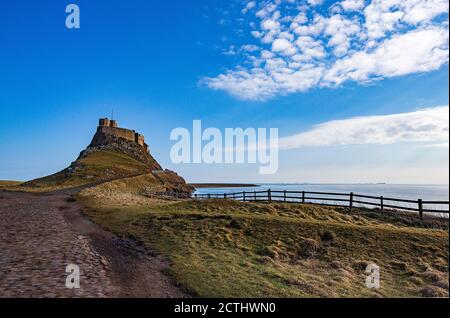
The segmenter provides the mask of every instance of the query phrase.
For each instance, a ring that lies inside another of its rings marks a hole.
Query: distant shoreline
[[[191,183],[192,184],[189,184],[195,188],[231,188],[250,187],[259,187],[259,185],[253,184],[230,183]]]

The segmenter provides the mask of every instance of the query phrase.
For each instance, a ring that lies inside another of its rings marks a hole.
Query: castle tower
[[[110,120],[107,118],[103,118],[99,119],[99,126],[105,127],[109,127],[110,125]]]
[[[135,142],[136,142],[140,145],[144,147],[145,141],[145,137],[142,135],[138,133],[135,133]]]
[[[92,141],[90,146],[95,147],[104,145],[109,143],[113,143],[115,139],[119,138],[120,139],[130,141],[137,144],[143,148],[144,152],[149,152],[148,147],[145,141],[145,137],[133,130],[118,127],[118,121],[107,118],[99,118],[99,125],[97,128],[97,132]]]

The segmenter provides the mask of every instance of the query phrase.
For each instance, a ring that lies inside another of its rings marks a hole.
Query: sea
[[[285,184],[276,183],[272,184],[256,184],[258,187],[234,187],[212,188],[200,188],[196,190],[195,194],[218,194],[248,191],[264,191],[269,189],[279,191],[285,190],[290,191],[302,191],[348,193],[352,192],[356,194],[374,196],[381,196],[393,198],[412,200],[422,199],[425,201],[449,201],[449,185],[399,184],[291,184]]]
[[[382,202],[380,197],[384,196],[384,204],[387,208],[391,208],[399,210],[418,209],[420,205],[417,200],[422,199],[424,203],[422,205],[425,212],[438,216],[448,218],[449,204],[449,185],[440,185],[408,184],[324,184],[254,184],[257,186],[244,187],[198,188],[194,194],[211,194],[213,198],[215,194],[235,193],[247,191],[249,200],[252,200],[253,196],[251,192],[272,190],[273,191],[299,191],[349,194],[349,197],[333,195],[307,194],[305,202],[312,203],[339,205],[350,204],[342,201],[334,201],[333,198],[349,199],[351,191],[356,195],[363,195],[377,197],[377,199],[373,198],[368,198],[356,197],[353,199],[360,202],[354,202],[353,206],[371,208],[375,207],[372,203],[379,204]],[[296,202],[301,202],[301,194],[288,194],[287,201]],[[393,199],[397,199],[410,200],[415,202],[401,202]],[[283,197],[276,197],[275,200],[283,200]],[[440,201],[434,204],[426,201]],[[324,201],[324,197],[329,199]],[[254,196],[259,195],[255,193]],[[283,195],[279,193],[277,195]]]

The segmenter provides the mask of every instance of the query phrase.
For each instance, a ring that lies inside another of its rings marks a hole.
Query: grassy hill
[[[112,151],[95,151],[76,161],[69,167],[55,174],[23,183],[18,187],[15,188],[18,190],[44,192],[76,187],[91,184],[137,175],[148,173],[150,172],[148,166],[143,163],[132,158],[124,154]]]
[[[1,189],[35,192],[44,192],[84,186],[74,197],[85,207],[85,213],[106,229],[124,237],[136,239],[167,258],[170,263],[170,275],[193,296],[204,297],[448,297],[448,271],[449,243],[448,220],[422,219],[408,213],[378,212],[354,208],[351,212],[344,208],[282,203],[262,204],[220,200],[201,201],[173,199],[173,194],[189,194],[192,189],[183,179],[173,172],[160,170],[160,166],[149,154],[133,150],[138,146],[121,141],[116,145],[102,145],[109,148],[87,148],[80,157],[67,168],[55,174],[20,184],[0,182]],[[377,264],[381,271],[381,289],[370,289],[365,286],[367,264]]]
[[[160,171],[154,174],[148,165],[132,158],[125,154],[113,151],[97,150],[87,154],[73,163],[67,168],[55,174],[23,183],[5,182],[4,189],[15,191],[35,192],[39,193],[86,186],[93,186],[97,185],[97,189],[106,189],[111,186],[114,190],[118,185],[123,189],[122,193],[130,196],[134,195],[142,199],[144,195],[151,195],[168,192],[179,192],[190,193],[192,190],[191,186],[187,185],[184,180],[175,173],[171,171]],[[100,186],[105,182],[105,186]]]
[[[22,181],[3,180],[0,180],[0,187],[6,187],[15,186],[19,185],[23,183]]]
[[[109,182],[80,192],[76,197],[86,208],[86,213],[97,223],[121,236],[135,238],[168,258],[171,264],[170,273],[177,282],[195,296],[206,297],[425,297],[448,296],[448,256],[449,250],[448,221],[439,222],[432,219],[423,221],[409,214],[398,215],[382,214],[356,209],[351,212],[344,208],[321,207],[312,205],[274,203],[270,205],[219,200],[199,201],[194,200],[170,201],[158,200],[142,195],[142,177],[129,180],[125,183],[118,181]],[[381,268],[381,289],[368,289],[365,285],[365,268],[370,263],[376,263]]]

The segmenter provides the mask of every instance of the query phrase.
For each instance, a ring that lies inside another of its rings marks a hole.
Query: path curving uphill
[[[0,297],[188,297],[183,291],[173,284],[170,278],[163,273],[169,267],[162,257],[155,255],[133,240],[119,238],[96,225],[83,214],[80,207],[71,197],[75,190],[67,190],[44,194],[34,194],[0,191]],[[66,288],[66,267],[69,263],[80,267],[80,289],[70,289]]]

